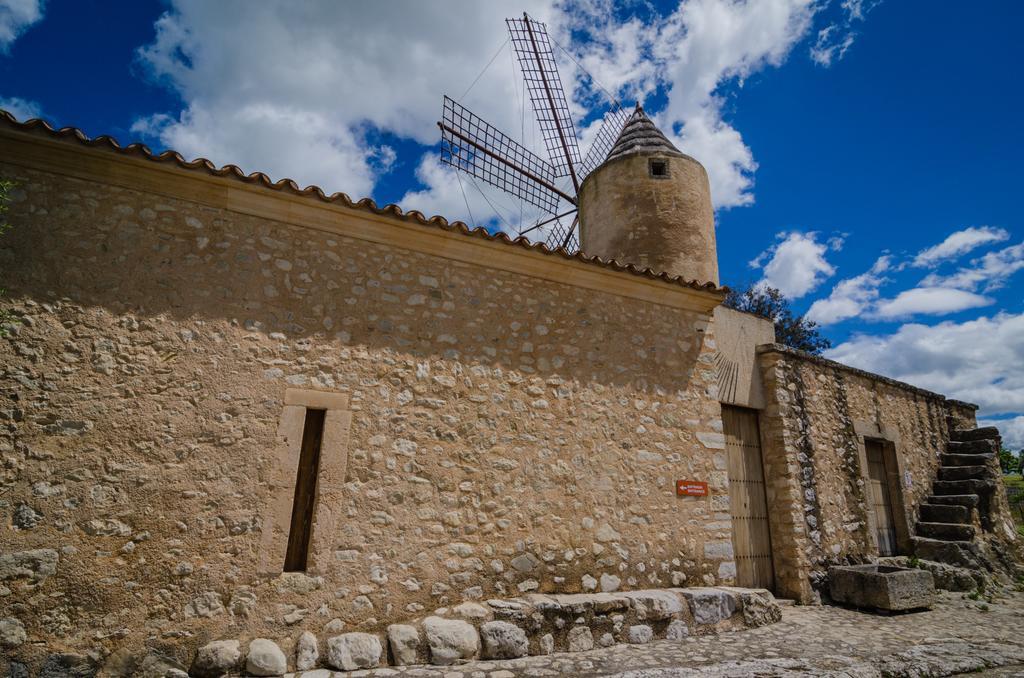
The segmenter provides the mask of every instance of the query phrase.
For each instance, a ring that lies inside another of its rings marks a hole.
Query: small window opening
[[[649,160],[649,170],[652,177],[668,177],[668,160]]]
[[[284,570],[288,572],[302,572],[306,570],[311,536],[321,444],[325,418],[325,410],[307,409],[305,418],[289,534]]]

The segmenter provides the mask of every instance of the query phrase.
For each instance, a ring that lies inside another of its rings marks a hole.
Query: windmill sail
[[[442,133],[441,161],[546,211],[555,214],[562,199],[575,205],[575,198],[561,191],[556,185],[557,175],[550,163],[527,149],[449,97],[445,96],[442,119],[438,124]]]
[[[588,152],[579,169],[579,180],[581,181],[600,165],[604,162],[622,131],[631,114],[617,106],[605,114],[603,122]]]
[[[523,18],[506,20],[513,46],[524,78],[528,87],[532,103],[552,165],[558,177],[572,176],[574,187],[578,189],[576,167],[581,161],[575,130],[545,26],[524,14]]]
[[[544,159],[445,95],[442,119],[438,124],[442,133],[441,162],[481,180],[547,213],[530,227],[519,226],[519,235],[535,234],[553,249],[563,248],[571,252],[579,250],[579,220],[576,197],[583,179],[605,160],[630,116],[609,93],[613,108],[605,116],[586,157],[582,159],[569,107],[545,25],[524,14],[522,18],[506,20],[511,42],[526,84],[549,159]],[[570,225],[561,220],[575,214]],[[571,186],[564,180],[571,177]]]

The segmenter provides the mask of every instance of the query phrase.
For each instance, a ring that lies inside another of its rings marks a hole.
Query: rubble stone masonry
[[[947,416],[955,415],[959,425],[973,425],[973,410],[933,393],[778,345],[765,345],[758,348],[767,405],[761,416],[762,440],[770,506],[774,506],[771,528],[779,593],[807,601],[817,599],[816,588],[823,583],[829,565],[868,562],[879,554],[867,492],[868,474],[864,448],[865,438],[881,441],[892,462],[903,505],[894,507],[899,552],[911,553],[909,541],[919,506],[928,495],[948,439]]]
[[[713,362],[715,344],[708,314],[554,281],[290,224],[286,219],[243,214],[165,191],[133,190],[122,185],[138,170],[112,157],[110,173],[89,179],[0,162],[0,175],[19,183],[8,217],[13,229],[0,244],[4,305],[19,319],[0,342],[0,544],[0,608],[24,630],[5,651],[29,663],[59,649],[95,656],[147,645],[187,661],[196,647],[220,637],[276,637],[383,629],[385,625],[467,599],[559,592],[732,584],[734,579],[724,444]],[[305,406],[327,411],[309,572],[283,575],[282,537],[292,506],[297,422]],[[856,493],[837,485],[835,500],[820,501],[821,524],[801,542],[802,558],[858,548],[863,526],[839,516]],[[911,470],[924,488],[938,414],[925,402],[898,398],[884,417],[919,454]],[[816,463],[852,464],[846,429],[823,425],[813,435],[829,438]],[[680,477],[710,481],[710,497],[676,497],[673,482]],[[860,387],[849,396],[858,409],[878,410],[877,396]],[[781,364],[767,373],[774,388],[784,388],[789,368]]]

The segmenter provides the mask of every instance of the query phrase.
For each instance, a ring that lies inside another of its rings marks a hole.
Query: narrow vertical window
[[[297,473],[292,514],[284,570],[289,572],[306,570],[311,535],[320,453],[325,417],[325,410],[307,409],[305,418],[299,463]]]

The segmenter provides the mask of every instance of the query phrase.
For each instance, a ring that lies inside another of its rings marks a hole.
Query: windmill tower
[[[549,158],[544,159],[445,95],[442,120],[438,122],[442,136],[442,162],[500,189],[544,211],[548,216],[516,234],[523,236],[548,225],[545,243],[549,248],[583,253],[693,280],[719,283],[713,212],[707,173],[698,161],[680,152],[658,129],[639,105],[628,115],[615,100],[586,156],[582,160],[574,127],[545,26],[524,13],[523,18],[505,20]],[[573,217],[568,227],[562,220]]]
[[[680,152],[651,121],[638,104],[604,162],[587,176],[578,193],[579,214],[582,225],[582,252],[693,280],[719,283],[713,208],[707,171],[697,160]]]

